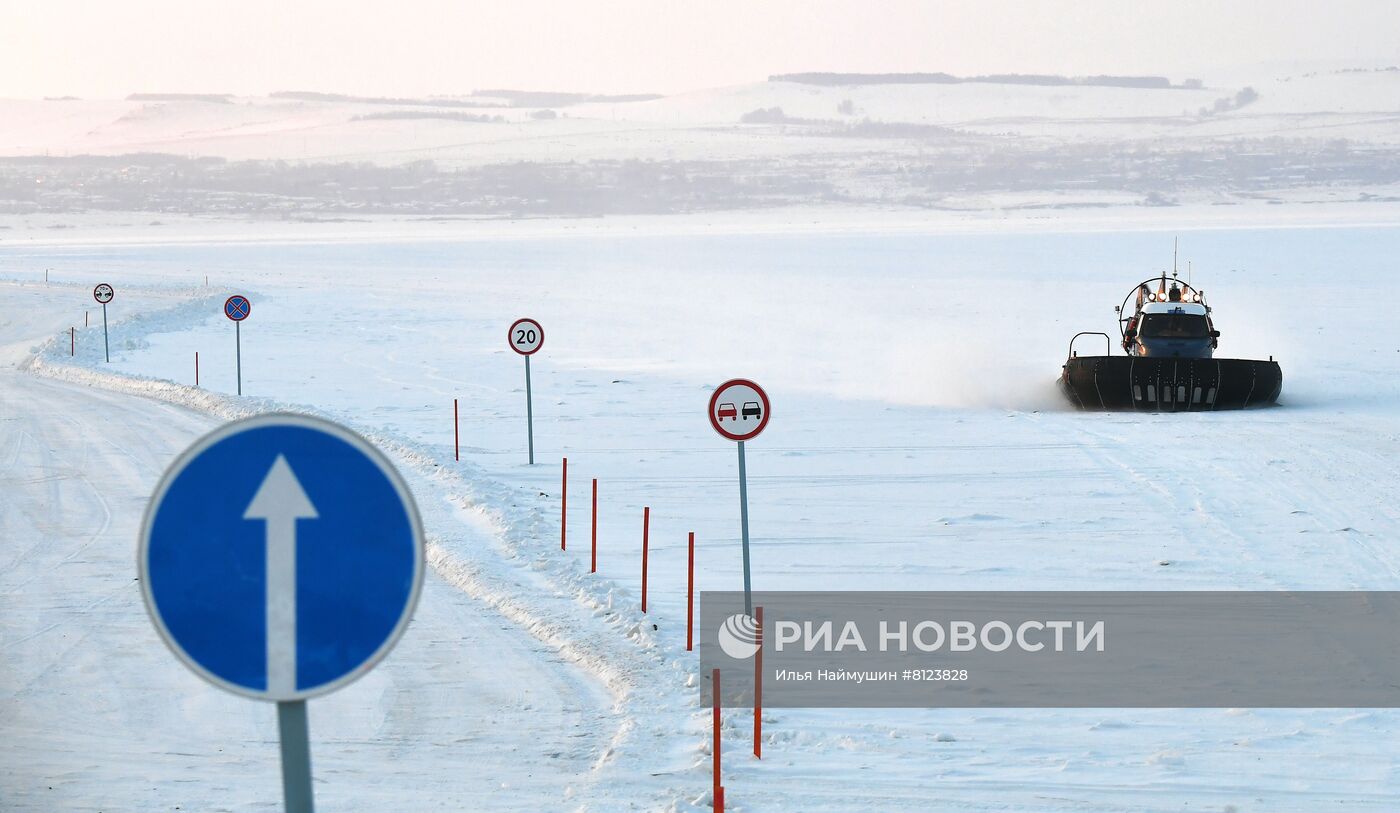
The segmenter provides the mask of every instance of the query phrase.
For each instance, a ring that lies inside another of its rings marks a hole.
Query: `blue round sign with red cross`
[[[251,309],[251,303],[245,296],[239,295],[233,295],[228,298],[224,305],[224,310],[226,317],[236,322],[241,322],[249,316]]]

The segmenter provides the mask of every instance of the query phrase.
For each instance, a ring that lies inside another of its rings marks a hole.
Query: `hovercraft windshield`
[[[1205,314],[1189,313],[1177,310],[1165,313],[1145,313],[1139,333],[1142,339],[1208,339],[1211,331]]]

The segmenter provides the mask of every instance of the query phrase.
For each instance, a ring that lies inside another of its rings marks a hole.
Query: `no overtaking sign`
[[[726,382],[716,389],[710,400],[709,413],[712,426],[722,436],[730,440],[742,442],[756,437],[767,425],[770,415],[770,405],[766,393],[755,383],[746,379],[735,379]]]
[[[720,385],[710,397],[708,415],[713,428],[724,438],[737,442],[743,572],[746,612],[750,617],[753,613],[749,544],[749,528],[745,442],[758,436],[766,426],[770,417],[770,402],[764,390],[752,381],[745,379],[732,379]]]

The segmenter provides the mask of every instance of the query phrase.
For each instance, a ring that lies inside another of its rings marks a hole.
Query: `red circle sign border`
[[[234,295],[225,300],[224,306],[224,310],[226,317],[235,322],[240,322],[248,318],[251,312],[251,303],[246,296],[240,295]],[[242,299],[247,305],[247,309],[242,317],[236,318],[230,315],[228,309],[230,304],[235,298]]]
[[[769,399],[762,387],[748,379],[731,379],[718,386],[712,395],[709,403],[708,414],[712,427],[722,436],[730,440],[742,442],[755,438],[766,428],[771,412],[771,407]],[[763,415],[757,427],[750,433],[742,435],[737,435],[727,431],[721,427],[715,414],[716,405],[721,393],[732,386],[748,386],[758,394],[763,406]]]
[[[532,355],[542,349],[545,335],[542,325],[537,321],[531,318],[521,318],[513,322],[508,329],[507,334],[508,344],[513,351],[525,356]],[[533,350],[527,351],[523,351],[517,348],[511,338],[517,326],[527,322],[534,325],[539,331],[540,337],[539,343]]]

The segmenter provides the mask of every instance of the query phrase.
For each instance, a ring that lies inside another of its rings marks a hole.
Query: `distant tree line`
[[[1253,88],[1247,86],[1231,97],[1218,98],[1210,108],[1205,107],[1199,108],[1198,115],[1203,116],[1208,116],[1237,110],[1258,100],[1259,95]]]
[[[1225,203],[1314,195],[1319,187],[1365,199],[1400,202],[1400,148],[1341,140],[1266,138],[1167,144],[1157,140],[1104,144],[1046,144],[1036,140],[943,131],[929,124],[834,121],[792,129],[793,136],[918,139],[918,150],[795,150],[785,159],[520,161],[477,166],[438,165],[428,160],[381,166],[365,162],[315,163],[146,154],[59,157],[31,156],[0,158],[0,213],[114,211],[269,218],[343,218],[382,213],[419,217],[501,217],[657,214],[823,203],[901,205],[934,208],[964,208],[967,199],[1010,192],[1018,197],[1017,207],[1164,205],[1191,199]]]

